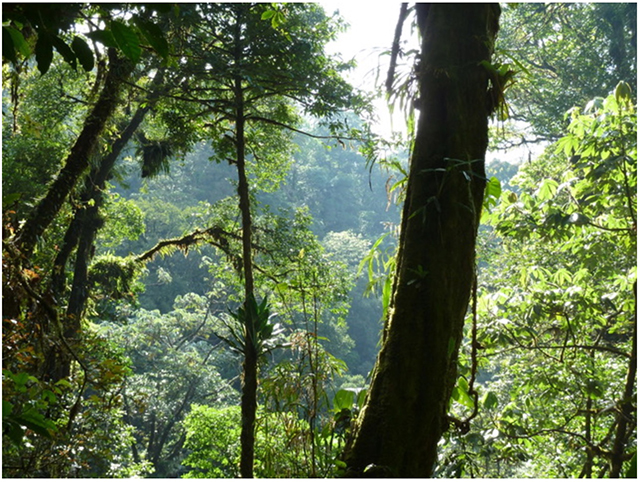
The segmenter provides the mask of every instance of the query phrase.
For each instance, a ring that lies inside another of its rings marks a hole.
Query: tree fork
[[[344,454],[348,476],[373,476],[374,470],[382,476],[405,477],[431,477],[437,457],[437,444],[447,427],[448,402],[455,382],[457,358],[474,275],[476,238],[485,184],[484,161],[488,140],[488,119],[491,107],[487,99],[490,78],[480,62],[490,61],[497,32],[500,9],[497,4],[416,4],[416,11],[423,34],[422,52],[419,69],[421,113],[411,163],[402,223],[393,295],[383,334],[383,344],[376,363],[366,405],[360,415]]]

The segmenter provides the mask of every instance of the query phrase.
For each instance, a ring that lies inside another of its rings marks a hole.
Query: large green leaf
[[[52,36],[51,39],[53,45],[58,52],[69,65],[74,69],[76,68],[77,64],[76,54],[73,51],[60,37],[56,36]]]
[[[23,57],[28,58],[31,54],[31,50],[22,33],[14,27],[8,26],[3,28],[3,56],[13,62],[17,62],[16,52],[19,52]]]
[[[169,53],[169,46],[162,30],[158,25],[152,22],[143,20],[139,17],[135,17],[134,20],[135,24],[149,44],[161,57],[166,58]]]
[[[142,52],[137,34],[136,33],[133,28],[119,21],[113,20],[110,25],[112,34],[118,46],[125,56],[135,63],[139,60]]]
[[[78,60],[86,72],[93,70],[94,65],[94,56],[92,51],[84,39],[77,36],[75,36],[72,42],[71,47],[76,55]]]
[[[103,44],[106,47],[118,48],[118,45],[111,30],[96,30],[87,34],[88,37]]]
[[[53,58],[53,44],[50,36],[42,31],[38,36],[35,48],[35,55],[38,69],[43,76],[48,71]]]
[[[353,407],[354,399],[354,392],[350,390],[342,389],[337,391],[334,397],[333,402],[333,407],[334,411],[338,412],[344,409],[350,409]]]
[[[3,59],[7,59],[11,62],[16,63],[17,62],[15,45],[9,30],[10,27],[3,27],[2,34],[3,34],[2,45],[2,51]]]

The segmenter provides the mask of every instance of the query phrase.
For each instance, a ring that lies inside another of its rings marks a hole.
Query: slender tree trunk
[[[257,406],[257,371],[258,355],[256,351],[254,341],[250,335],[254,331],[252,325],[256,322],[253,318],[253,311],[249,307],[249,303],[255,302],[254,291],[251,245],[252,240],[249,187],[246,175],[244,155],[244,119],[242,115],[236,119],[238,152],[237,165],[239,181],[238,186],[242,224],[243,264],[245,292],[245,335],[241,408],[242,418],[241,441],[241,477],[246,478],[253,478],[254,444],[254,430]]]
[[[139,107],[119,137],[114,141],[110,152],[102,161],[97,169],[91,173],[86,184],[81,208],[76,213],[80,219],[81,230],[79,236],[73,282],[67,312],[69,323],[65,331],[65,336],[74,336],[79,328],[79,321],[85,307],[88,296],[88,269],[94,248],[94,243],[97,232],[103,223],[99,215],[99,210],[104,203],[104,191],[107,181],[110,177],[116,162],[120,154],[142,122],[146,114],[153,106],[160,95],[160,91],[156,90],[149,97],[143,108]],[[153,84],[156,88],[161,84],[163,77],[163,69],[159,69],[154,78]]]
[[[238,176],[238,184],[239,206],[241,212],[242,228],[242,263],[244,279],[245,299],[244,306],[246,315],[245,322],[245,336],[241,404],[242,425],[241,430],[241,449],[240,472],[242,478],[253,478],[253,472],[255,435],[255,422],[257,407],[257,373],[258,357],[252,337],[254,320],[252,316],[253,312],[249,307],[250,303],[255,302],[254,291],[254,282],[252,260],[252,222],[249,184],[247,178],[245,156],[245,117],[244,94],[241,74],[237,73],[234,80],[234,88],[236,108],[235,116],[236,128],[235,136],[236,144],[236,161]],[[236,13],[235,52],[235,64],[239,71],[243,60],[242,21],[242,5]]]
[[[629,438],[628,428],[632,427],[634,407],[634,393],[636,384],[637,364],[637,280],[633,286],[634,293],[635,311],[632,341],[632,350],[629,362],[625,387],[620,404],[618,408],[615,434],[610,464],[611,468],[610,474],[610,478],[617,478],[621,477],[622,467],[624,459],[626,446]]]
[[[437,444],[447,427],[448,402],[456,379],[457,356],[475,270],[475,244],[485,184],[484,159],[487,145],[488,117],[492,108],[487,100],[488,72],[479,62],[490,60],[498,25],[500,6],[483,4],[417,4],[417,13],[423,36],[421,63],[419,71],[421,112],[410,169],[406,202],[404,208],[393,297],[383,335],[383,344],[375,366],[367,403],[358,420],[345,454],[349,475],[409,477],[431,477],[437,458]]]
[[[123,79],[127,78],[133,70],[133,65],[127,60],[118,56],[113,49],[109,49],[110,66],[101,95],[86,119],[82,131],[71,150],[61,170],[45,196],[38,204],[18,233],[17,240],[23,254],[27,257],[32,253],[39,239],[57,215],[67,197],[89,165],[90,159],[107,122],[116,108]]]

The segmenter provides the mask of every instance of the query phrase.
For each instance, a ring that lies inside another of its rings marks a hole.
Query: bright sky
[[[355,57],[359,65],[354,76],[350,80],[358,87],[363,88],[374,83],[373,71],[380,61],[378,57],[380,52],[390,49],[396,24],[400,9],[400,2],[380,0],[371,1],[351,0],[326,0],[318,2],[324,7],[326,13],[330,15],[337,10],[350,26],[347,31],[341,34],[338,41],[330,44],[328,50],[332,53],[339,53],[345,61]],[[382,59],[384,75],[386,73],[388,57]]]
[[[329,53],[341,55],[343,60],[349,60],[355,58],[358,64],[348,79],[355,87],[369,91],[373,90],[376,84],[383,85],[387,75],[389,56],[380,57],[380,53],[391,48],[395,29],[399,15],[401,2],[386,0],[371,0],[367,1],[359,0],[319,0],[328,16],[337,10],[344,20],[350,25],[348,29],[340,35],[337,41],[329,44],[327,49]],[[389,114],[384,100],[380,100],[377,104],[380,126],[379,133],[386,135],[391,130]],[[396,130],[403,126],[404,120],[398,115],[394,120],[394,126]],[[407,18],[403,35],[404,39],[408,38],[410,22]]]

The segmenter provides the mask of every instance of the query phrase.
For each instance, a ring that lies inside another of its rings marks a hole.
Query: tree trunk
[[[247,178],[245,156],[245,116],[244,93],[241,74],[239,73],[234,77],[235,114],[236,130],[235,135],[238,182],[239,207],[241,212],[242,228],[242,266],[244,278],[245,302],[245,330],[241,404],[241,448],[240,475],[244,478],[253,478],[254,449],[255,441],[255,423],[257,407],[257,373],[258,355],[256,351],[254,341],[250,335],[254,331],[252,325],[257,320],[253,320],[253,310],[249,306],[250,302],[255,302],[252,257],[252,225],[249,182]],[[235,65],[240,73],[243,58],[242,21],[242,6],[236,11],[235,46]]]
[[[475,244],[485,184],[484,160],[488,139],[488,118],[491,108],[487,93],[489,86],[488,70],[479,63],[490,60],[498,27],[499,6],[483,4],[417,4],[418,21],[423,33],[422,53],[419,71],[421,112],[410,169],[407,194],[404,208],[393,296],[383,335],[383,344],[375,366],[367,403],[358,420],[345,454],[349,475],[408,477],[431,477],[437,457],[437,444],[447,427],[448,402],[456,379],[457,355],[475,271]]]
[[[236,140],[238,148],[237,167],[239,180],[238,187],[242,224],[243,265],[245,292],[245,331],[241,407],[242,417],[241,440],[241,477],[246,478],[253,478],[254,444],[254,432],[257,404],[257,371],[258,355],[255,349],[254,341],[250,335],[254,331],[251,325],[257,321],[253,319],[253,310],[249,308],[249,303],[255,302],[251,245],[252,241],[249,187],[246,174],[244,154],[244,119],[242,113],[236,120]]]
[[[127,60],[118,56],[113,49],[109,49],[110,66],[101,95],[86,119],[82,131],[71,150],[62,168],[43,199],[38,204],[18,233],[17,240],[22,252],[27,257],[32,253],[39,239],[57,215],[67,197],[80,177],[85,171],[89,165],[90,159],[107,122],[113,113],[118,103],[118,98],[123,79],[129,76],[133,69],[133,65]]]
[[[636,409],[634,408],[633,401],[637,399],[634,394],[636,384],[637,364],[637,279],[633,285],[634,299],[634,308],[635,312],[634,321],[634,326],[632,338],[632,350],[629,362],[625,387],[618,407],[616,418],[616,428],[610,464],[610,478],[620,478],[625,457],[625,451],[629,439],[631,435],[628,430],[630,426],[633,432],[633,413]]]
[[[103,193],[107,182],[111,175],[116,162],[122,151],[139,127],[147,113],[155,104],[160,95],[162,90],[160,86],[164,77],[164,68],[156,72],[152,85],[157,89],[150,94],[144,106],[139,107],[118,138],[113,142],[111,150],[108,155],[104,157],[97,169],[93,170],[87,181],[81,201],[82,207],[75,213],[80,219],[81,230],[76,241],[78,246],[72,286],[67,312],[69,323],[65,328],[65,336],[73,337],[79,328],[79,321],[84,310],[89,293],[88,288],[88,268],[93,253],[95,237],[103,222],[99,215],[99,210],[105,202]]]
[[[98,212],[104,201],[103,192],[115,164],[122,151],[142,122],[146,114],[156,102],[160,95],[160,90],[156,90],[148,97],[146,105],[138,109],[120,135],[112,144],[110,152],[101,161],[98,167],[94,168],[86,178],[80,200],[81,207],[77,209],[71,222],[66,231],[63,242],[54,262],[50,286],[53,297],[60,303],[64,295],[66,276],[66,266],[73,250],[77,247],[72,286],[63,327],[63,336],[69,339],[75,337],[80,329],[80,319],[85,307],[89,292],[87,286],[88,270],[96,234],[102,223]],[[58,380],[69,375],[71,358],[68,353],[62,352],[54,344],[45,354],[44,375],[53,380]],[[160,87],[163,77],[163,69],[159,69],[154,78],[153,86]]]

